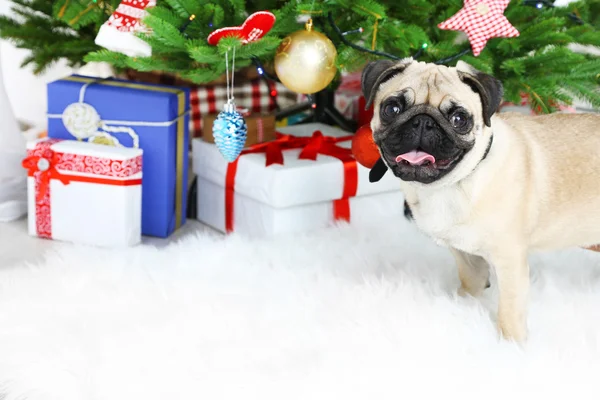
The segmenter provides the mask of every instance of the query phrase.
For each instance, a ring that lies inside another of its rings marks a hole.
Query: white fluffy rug
[[[0,271],[0,399],[5,400],[174,400],[185,399],[336,400],[425,399],[466,398],[541,399],[551,396],[574,399],[597,399],[600,391],[600,254],[578,250],[532,258],[532,286],[530,308],[530,340],[524,348],[498,340],[494,324],[495,282],[482,301],[455,297],[458,281],[453,261],[445,249],[438,248],[403,221],[388,221],[389,226],[339,227],[312,234],[268,241],[216,236],[190,237],[165,249],[143,247],[120,253],[65,245],[47,257],[45,264]]]

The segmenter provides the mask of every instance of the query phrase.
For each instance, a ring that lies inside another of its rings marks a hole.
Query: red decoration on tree
[[[359,128],[355,134],[352,140],[351,148],[353,155],[357,161],[366,168],[371,169],[380,157],[379,151],[373,140],[372,131],[369,124],[366,124]]]
[[[443,22],[438,25],[439,29],[464,31],[467,35],[470,42],[474,55],[478,56],[484,48],[488,40],[495,37],[514,37],[519,36],[518,30],[512,26],[503,13],[511,0],[464,0],[464,5],[462,9],[449,19]]]
[[[214,31],[208,36],[208,43],[211,45],[217,45],[220,40],[225,37],[237,37],[241,39],[243,44],[259,40],[271,30],[275,23],[276,18],[275,15],[267,11],[259,11],[249,16],[242,25],[241,27],[231,27],[221,28]]]
[[[148,33],[149,29],[140,21],[147,15],[146,9],[156,5],[156,0],[123,0],[110,17],[101,27],[95,40],[96,44],[109,50],[121,53],[131,57],[150,57],[152,53],[150,45],[135,34],[139,33]]]

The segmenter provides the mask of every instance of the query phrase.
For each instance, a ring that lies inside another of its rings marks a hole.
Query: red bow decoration
[[[287,134],[282,134],[276,131],[276,139],[272,141],[256,144],[247,149],[242,151],[240,155],[258,153],[265,153],[266,158],[265,167],[275,164],[284,165],[283,150],[298,149],[303,149],[299,157],[301,159],[305,159],[316,160],[317,154],[329,155],[338,158],[348,155],[352,155],[351,149],[336,146],[339,142],[351,140],[353,136],[335,137],[325,136],[319,131],[315,131],[311,137],[299,137]],[[230,164],[236,163],[236,161]]]
[[[245,154],[260,153],[265,153],[266,160],[265,165],[267,167],[273,164],[284,165],[283,150],[296,149],[302,149],[298,159],[316,160],[319,154],[335,157],[344,163],[344,181],[342,198],[334,201],[334,219],[350,221],[350,213],[349,198],[356,195],[358,184],[358,173],[356,161],[353,157],[351,149],[338,146],[339,142],[351,140],[353,136],[335,137],[325,136],[319,131],[315,131],[311,137],[298,137],[291,135],[276,133],[277,139],[273,141],[257,144],[241,152],[240,157]],[[232,232],[234,224],[234,197],[235,179],[239,157],[233,162],[228,164],[226,176],[225,195],[225,224],[227,232]]]
[[[39,179],[39,189],[36,195],[36,202],[40,202],[45,196],[48,190],[51,178],[59,179],[63,184],[67,185],[71,182],[68,177],[62,174],[56,169],[56,165],[60,160],[58,156],[53,151],[46,147],[41,155],[31,155],[25,158],[22,162],[22,166],[28,170],[28,175],[37,179]]]
[[[312,137],[307,138],[298,159],[309,159],[315,161],[318,154],[329,155],[338,158],[343,158],[347,156],[352,157],[351,149],[336,146],[338,142],[346,140],[351,140],[353,136],[349,136],[338,138],[323,135],[322,132],[317,130],[313,133]]]

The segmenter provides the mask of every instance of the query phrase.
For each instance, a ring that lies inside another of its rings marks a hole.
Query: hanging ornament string
[[[241,113],[236,109],[234,91],[235,61],[235,52],[236,48],[234,47],[232,52],[231,75],[230,77],[229,54],[230,48],[225,52],[226,74],[226,94],[227,100],[222,111],[215,120],[213,124],[213,136],[217,147],[225,159],[229,162],[235,161],[243,149],[245,145],[247,137],[247,125]]]
[[[226,68],[226,90],[227,104],[235,104],[234,90],[235,62],[235,48],[234,46],[233,51],[231,70],[231,79],[229,73],[229,63],[228,56],[230,49],[227,50],[225,54]]]
[[[235,73],[234,75],[235,67],[235,53],[236,49],[234,46],[233,50],[232,65],[231,85],[231,101],[233,102],[235,101],[234,96],[234,91],[233,93],[234,87],[234,79]]]
[[[225,54],[226,68],[226,92],[227,104],[229,104],[231,100],[230,90],[229,75],[229,71],[228,69],[229,63],[228,59],[229,49],[228,49]]]

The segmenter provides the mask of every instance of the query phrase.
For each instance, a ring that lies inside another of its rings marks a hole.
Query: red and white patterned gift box
[[[133,246],[141,242],[141,216],[142,150],[122,147],[116,147],[77,141],[50,139],[41,139],[28,142],[27,149],[27,156],[23,161],[23,166],[28,172],[28,227],[30,235],[44,238],[105,247]]]

